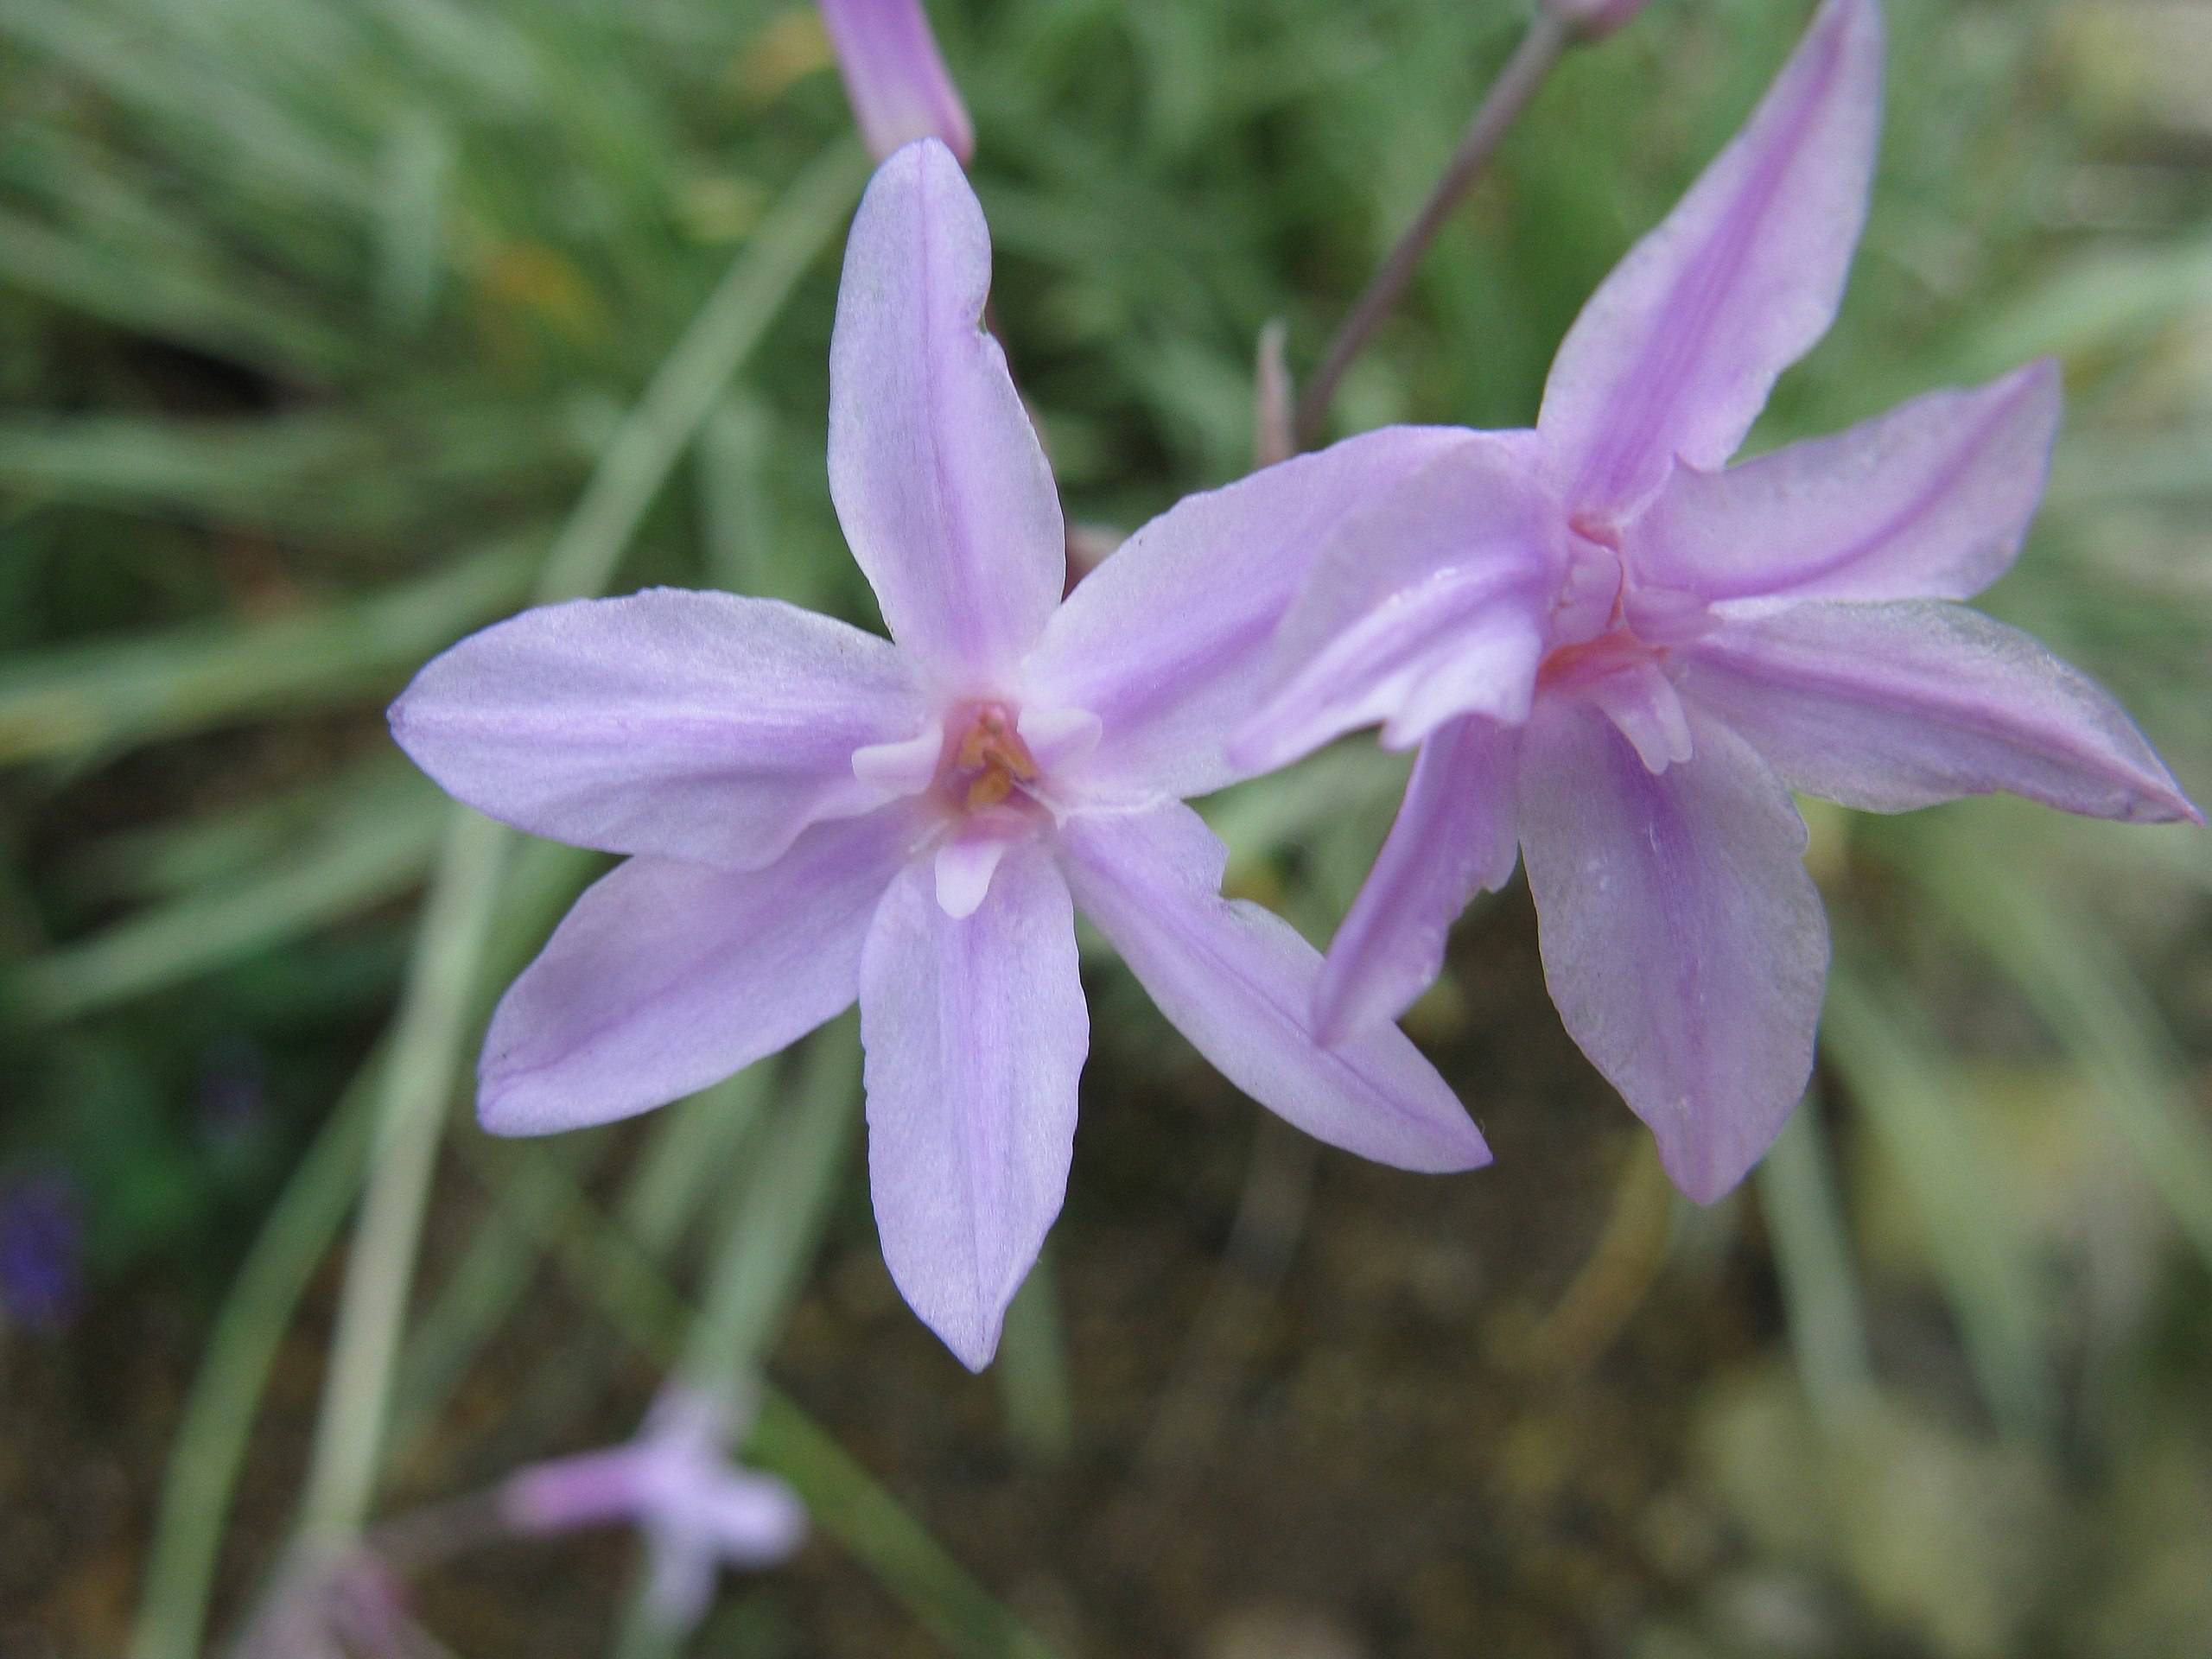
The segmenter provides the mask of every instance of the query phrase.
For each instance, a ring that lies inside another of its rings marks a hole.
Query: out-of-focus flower
[[[1573,25],[1577,34],[1586,39],[1603,38],[1625,26],[1644,8],[1649,0],[1543,0],[1551,11]]]
[[[359,1548],[325,1549],[310,1545],[296,1554],[278,1573],[268,1593],[230,1650],[233,1659],[415,1659],[439,1649],[409,1615],[404,1586],[397,1574],[373,1554]]]
[[[1549,985],[1570,1033],[1653,1130],[1675,1182],[1702,1202],[1729,1191],[1771,1144],[1807,1083],[1828,959],[1828,933],[1790,790],[1885,813],[2002,790],[2076,813],[2133,821],[2202,820],[2113,700],[2031,639],[1960,604],[2010,567],[2040,499],[2061,410],[2056,367],[2036,364],[1982,389],[1937,392],[1855,429],[1725,471],[1781,373],[1828,329],[1866,210],[1881,115],[1883,26],[1876,0],[1830,0],[1747,128],[1592,298],[1555,360],[1535,431],[1475,434],[1395,497],[1338,527],[1281,632],[1279,690],[1233,752],[1254,766],[1281,763],[1356,727],[1382,721],[1385,744],[1421,751],[1396,827],[1332,949],[1316,1015],[1324,1032],[1354,1033],[1394,1018],[1439,971],[1447,927],[1475,890],[1501,886],[1525,857]]]
[[[0,1307],[10,1319],[34,1330],[56,1331],[71,1322],[82,1301],[83,1201],[75,1182],[59,1173],[39,1173],[17,1178],[0,1185]]]
[[[932,137],[944,143],[964,164],[973,157],[974,135],[969,116],[946,68],[920,0],[822,0],[822,13],[857,123],[873,154],[881,162],[909,142]]]
[[[1325,1050],[1306,1027],[1321,959],[1281,918],[1220,896],[1228,850],[1183,800],[1236,781],[1224,744],[1260,687],[1271,633],[1311,547],[1356,503],[1395,487],[1460,438],[1407,430],[1369,435],[1185,501],[1139,531],[1064,599],[1066,535],[1052,473],[995,340],[978,326],[989,283],[989,240],[980,207],[950,152],[928,139],[901,150],[875,176],[852,229],[832,346],[829,474],[836,508],[897,643],[777,602],[667,590],[536,610],[467,639],[427,667],[391,711],[396,739],[449,792],[523,830],[633,856],[587,893],[497,1010],[480,1068],[480,1115],[494,1133],[538,1134],[607,1122],[681,1097],[779,1049],[860,1000],[874,1204],[887,1263],[910,1304],[969,1366],[980,1368],[1064,1198],[1089,1030],[1072,918],[1079,904],[1198,1051],[1257,1100],[1319,1138],[1401,1168],[1461,1171],[1489,1161],[1484,1141],[1449,1088],[1393,1025]]]
[[[536,1465],[512,1475],[499,1491],[500,1507],[509,1523],[523,1534],[544,1535],[617,1523],[633,1525],[644,1535],[650,1553],[649,1593],[658,1618],[675,1628],[689,1630],[704,1615],[723,1566],[753,1570],[781,1564],[798,1550],[807,1534],[807,1516],[798,1497],[784,1482],[729,1463],[725,1452],[737,1426],[710,1399],[679,1385],[664,1392],[635,1442]]]

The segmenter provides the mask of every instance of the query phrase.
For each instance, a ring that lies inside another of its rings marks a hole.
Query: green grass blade
[[[216,273],[162,262],[149,264],[109,253],[21,213],[0,210],[0,282],[132,332],[197,347],[285,376],[342,374],[356,359],[356,346],[343,331],[299,312],[278,296],[236,286]]]
[[[809,1042],[791,1099],[774,1111],[721,1239],[702,1298],[702,1309],[690,1334],[683,1371],[696,1385],[720,1389],[744,1382],[779,1334],[817,1250],[861,1120],[861,1053],[856,1018],[849,1014],[824,1027]]]
[[[227,1516],[279,1338],[356,1198],[368,1163],[374,1100],[388,1048],[380,1048],[354,1078],[264,1227],[219,1312],[181,1421],[149,1549],[147,1578],[133,1638],[130,1659],[189,1659],[202,1650],[205,1618]],[[564,847],[543,844],[517,861],[506,917],[470,1001],[480,1015],[504,980],[534,950],[544,928],[575,894],[588,856]]]
[[[442,530],[455,509],[476,505],[484,492],[512,490],[518,478],[561,478],[588,458],[588,447],[573,423],[534,405],[479,400],[457,408],[445,387],[427,394],[344,414],[320,412],[232,419],[101,416],[0,420],[0,486],[43,506],[80,505],[293,534],[340,537],[347,543],[425,528]]]
[[[397,751],[379,746],[361,760],[285,793],[257,795],[213,814],[120,832],[95,841],[68,859],[56,881],[57,889],[95,901],[173,899],[213,886],[235,882],[308,848],[342,836],[388,815],[420,808],[426,794],[423,776]]]
[[[1074,1441],[1073,1393],[1053,1255],[1048,1243],[1008,1308],[994,1372],[1000,1387],[1008,1435],[1017,1452],[1032,1465],[1048,1468],[1065,1463]]]
[[[22,654],[0,674],[0,764],[62,757],[101,756],[155,738],[171,737],[257,715],[322,708],[394,690],[404,674],[467,629],[512,607],[527,588],[534,562],[527,546],[504,545],[467,557],[446,570],[358,601],[334,603],[268,622],[199,624],[162,635]]]
[[[1821,1099],[1817,1090],[1808,1094],[1756,1172],[1757,1190],[1776,1260],[1793,1346],[1808,1395],[1824,1425],[1834,1431],[1859,1416],[1874,1395],[1873,1373],[1859,1283],[1842,1213]]]
[[[530,1207],[548,1201],[543,1186],[502,1179],[491,1188],[493,1201],[470,1242],[407,1337],[393,1389],[391,1436],[396,1460],[404,1464],[432,1427],[483,1348],[533,1281],[540,1262],[536,1242],[548,1218]],[[563,1137],[546,1148],[573,1179],[588,1179],[611,1148],[607,1137],[580,1135]]]
[[[543,1218],[522,1208],[549,1190],[539,1184],[517,1182],[510,1172],[493,1180],[493,1204],[465,1254],[408,1338],[396,1389],[393,1440],[403,1462],[435,1421],[482,1348],[511,1313],[536,1274]],[[740,1147],[755,1124],[771,1067],[762,1064],[656,1115],[647,1146],[627,1177],[616,1209],[621,1225],[651,1259],[664,1264],[709,1194],[737,1165]],[[581,1393],[582,1377],[564,1378]]]
[[[710,586],[741,593],[757,592],[762,585],[759,575],[771,565],[774,540],[766,490],[767,456],[772,439],[772,425],[766,410],[756,403],[730,398],[719,406],[701,429],[696,473],[706,579]]]
[[[143,17],[121,22],[84,0],[13,0],[0,14],[0,29],[73,71],[134,111],[187,138],[182,153],[220,161],[227,172],[308,202],[340,204],[365,211],[374,205],[376,183],[373,167],[287,109],[235,65],[238,42],[233,35],[205,53],[149,29]],[[179,17],[206,16],[209,7],[179,9]],[[219,67],[226,51],[233,67]]]
[[[700,1311],[690,1325],[678,1374],[686,1386],[718,1401],[731,1413],[750,1408],[754,1394],[753,1374],[779,1333],[818,1249],[860,1121],[860,1052],[856,1020],[849,1014],[822,1031],[808,1046],[796,1099],[778,1114],[739,1193],[714,1261]],[[642,1582],[631,1598],[616,1649],[620,1659],[658,1659],[679,1651],[686,1631],[665,1621]]]
[[[727,391],[733,378],[766,333],[802,276],[844,225],[868,174],[864,153],[849,139],[824,152],[789,189],[649,384],[635,410],[616,435],[545,563],[537,594],[542,603],[603,591],[638,524]]]
[[[377,313],[388,333],[404,337],[421,332],[433,316],[446,261],[445,219],[454,160],[453,138],[443,123],[426,110],[403,111],[387,137],[380,162],[377,262],[374,287]]]
[[[1993,1163],[1955,1104],[1941,1058],[1917,1014],[1874,987],[1875,981],[1840,949],[1829,984],[1822,1031],[1827,1052],[1910,1186],[1977,1380],[1995,1420],[2007,1433],[2025,1438],[2048,1437],[2057,1421],[2056,1389],[2022,1229],[1994,1186]]]
[[[2056,1039],[2082,1068],[2176,1223],[2209,1270],[2212,1270],[2212,1138],[2193,1106],[2196,1090],[2191,1069],[2160,1018],[2140,977],[2108,938],[2033,885],[2000,880],[1986,858],[1961,849],[1930,871],[1929,890],[2020,989]]]
[[[512,835],[503,827],[469,812],[451,815],[399,1013],[390,1031],[391,1063],[378,1093],[376,1146],[366,1196],[348,1262],[304,1508],[308,1531],[351,1535],[367,1517],[379,1478],[393,1373],[442,1129],[470,1020],[467,997],[490,938]]]
[[[656,1260],[666,1260],[711,1192],[746,1155],[767,1106],[773,1068],[763,1063],[751,1067],[689,1101],[669,1109],[618,1205],[617,1215],[626,1230]]]
[[[429,864],[446,819],[440,802],[427,789],[410,800],[406,810],[360,820],[326,842],[260,873],[197,890],[143,911],[89,939],[48,953],[28,964],[16,979],[15,997],[26,1018],[51,1020],[79,1017],[208,973],[398,895],[416,884]]]

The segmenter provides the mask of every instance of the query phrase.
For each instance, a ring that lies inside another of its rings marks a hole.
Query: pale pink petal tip
[[[1033,843],[995,853],[987,887],[966,907],[945,904],[946,873],[914,866],[893,884],[876,911],[862,957],[861,993],[871,1190],[885,1262],[908,1304],[969,1369],[981,1370],[995,1354],[1007,1307],[1032,1267],[1064,1200],[1077,1122],[1077,1081],[1090,1043],[1068,886],[1053,860]]]
[[[1589,302],[1563,344],[1548,379],[1539,424],[1553,448],[1553,466],[1576,509],[1603,517],[1630,516],[1656,492],[1677,461],[1714,471],[1737,451],[1778,376],[1826,334],[1839,305],[1867,208],[1881,120],[1884,29],[1875,0],[1829,0],[1750,120],[1662,223],[1633,249]]]

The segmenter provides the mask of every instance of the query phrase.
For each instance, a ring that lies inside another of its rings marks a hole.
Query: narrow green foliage
[[[2029,1439],[2048,1438],[2056,1428],[2058,1402],[2043,1310],[2024,1230],[1993,1175],[1993,1161],[1954,1103],[1955,1090],[1923,1017],[1877,985],[1863,959],[1840,948],[1830,982],[1823,1032],[1828,1055],[1908,1185],[1988,1409],[2006,1433]]]

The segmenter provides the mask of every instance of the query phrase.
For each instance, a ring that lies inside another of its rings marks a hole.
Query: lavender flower
[[[1439,970],[1447,927],[1474,891],[1502,886],[1525,855],[1550,988],[1571,1034],[1652,1129],[1676,1184],[1705,1202],[1732,1188],[1774,1139],[1807,1081],[1830,947],[1790,789],[1885,813],[1999,790],[2092,817],[2202,820],[2113,700],[2031,639],[1960,605],[2010,567],[2040,497],[2061,410],[2056,368],[2039,363],[1980,390],[1937,392],[1855,429],[1725,471],[1780,372],[1821,337],[1836,310],[1866,207],[1879,125],[1883,28],[1875,0],[1831,0],[1746,129],[1591,300],[1558,355],[1535,431],[1467,435],[1402,492],[1338,525],[1282,628],[1279,690],[1233,752],[1251,765],[1276,764],[1367,723],[1421,755],[1396,827],[1332,949],[1316,1014],[1325,1034],[1359,1031],[1395,1016]]]
[[[544,1133],[623,1117],[688,1094],[783,1046],[860,1000],[874,1198],[887,1262],[908,1301],[965,1363],[979,1369],[1063,1199],[1089,1033],[1072,925],[1079,904],[1193,1045],[1237,1085],[1312,1135],[1410,1170],[1463,1170],[1488,1161],[1483,1140],[1442,1079],[1389,1024],[1330,1050],[1306,1027],[1321,959],[1279,918],[1219,896],[1227,851],[1182,800],[1236,780],[1224,742],[1253,700],[1304,552],[1368,493],[1396,486],[1461,442],[1452,433],[1378,433],[1185,501],[1139,531],[1063,602],[1065,531],[1050,470],[995,341],[977,326],[988,284],[989,241],[979,206],[950,151],[927,140],[901,150],[876,175],[851,232],[832,349],[830,473],[834,503],[897,644],[772,601],[665,590],[536,610],[468,639],[427,667],[391,712],[397,739],[452,794],[531,832],[634,855],[588,893],[495,1013],[480,1071],[480,1115],[494,1133]]]
[[[944,65],[920,0],[822,0],[822,13],[856,120],[872,152],[880,162],[912,140],[933,137],[946,144],[964,163],[973,157],[974,136],[969,117]]]
[[[751,1569],[776,1566],[791,1557],[805,1540],[808,1517],[797,1495],[782,1481],[728,1464],[723,1452],[735,1427],[728,1414],[703,1395],[677,1386],[662,1394],[638,1439],[628,1445],[534,1465],[511,1477],[499,1491],[500,1508],[508,1524],[525,1534],[547,1535],[620,1522],[639,1527],[650,1551],[648,1595],[661,1622],[687,1630],[704,1616],[723,1565]]]

